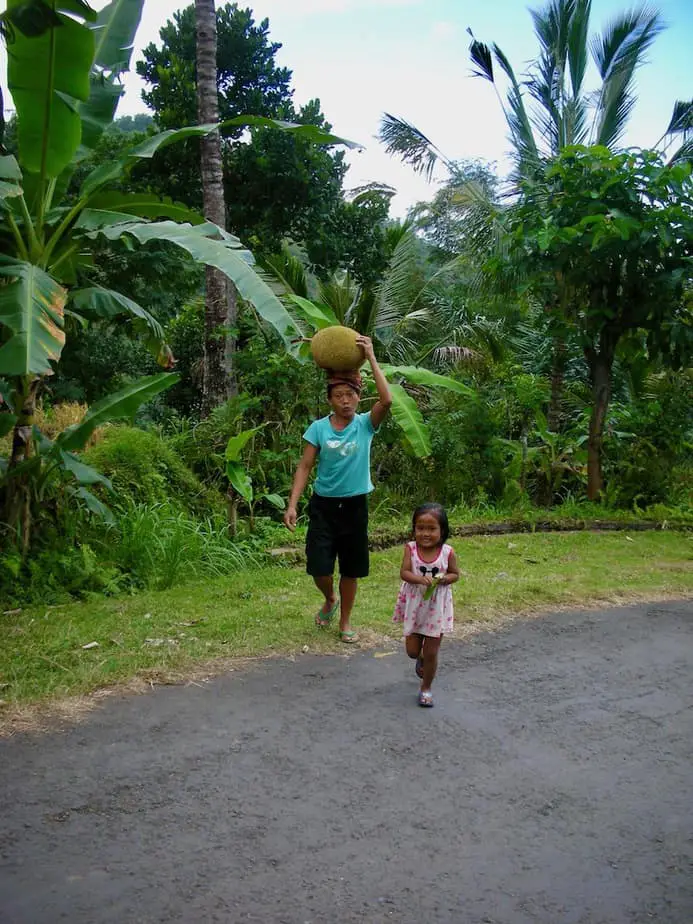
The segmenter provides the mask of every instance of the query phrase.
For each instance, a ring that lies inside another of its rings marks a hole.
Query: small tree
[[[690,164],[666,165],[656,151],[641,151],[613,154],[606,147],[568,147],[547,165],[540,180],[525,183],[521,205],[514,212],[511,223],[515,253],[539,279],[556,279],[565,295],[557,307],[567,323],[576,327],[589,369],[593,403],[588,438],[588,498],[596,500],[602,489],[602,440],[611,391],[613,365],[619,342],[626,332],[640,329],[647,333],[649,351],[671,352],[672,362],[682,363],[693,349],[693,315],[683,296],[693,277],[690,265],[693,254],[693,187]]]

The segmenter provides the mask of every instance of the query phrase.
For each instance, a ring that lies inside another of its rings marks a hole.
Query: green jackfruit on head
[[[356,343],[357,331],[343,326],[331,326],[322,329],[315,334],[311,341],[311,349],[313,357],[317,365],[325,369],[332,369],[336,371],[348,371],[357,369],[363,364],[365,357],[363,349]]]

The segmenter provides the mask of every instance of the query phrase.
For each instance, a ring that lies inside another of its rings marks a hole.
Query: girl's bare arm
[[[447,574],[441,579],[441,583],[452,584],[458,581],[460,577],[460,572],[456,557],[455,552],[451,551],[449,556]]]
[[[405,546],[402,564],[400,572],[400,576],[403,581],[412,584],[418,584],[428,586],[432,584],[433,578],[429,575],[422,576],[417,574],[412,570],[411,553],[409,546]]]

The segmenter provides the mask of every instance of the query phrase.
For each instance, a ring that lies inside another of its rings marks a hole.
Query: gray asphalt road
[[[471,924],[620,924],[624,922],[693,922],[693,601],[548,616],[443,646],[435,710],[417,708],[414,671],[401,652],[261,662],[198,687],[161,688],[149,695],[112,700],[78,727],[48,735],[15,737],[0,743],[0,921],[4,924],[142,924],[192,922]]]

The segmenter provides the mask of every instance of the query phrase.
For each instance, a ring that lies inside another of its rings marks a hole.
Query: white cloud
[[[448,20],[438,20],[433,23],[430,30],[430,36],[435,41],[445,41],[456,36],[458,32],[458,25]]]

